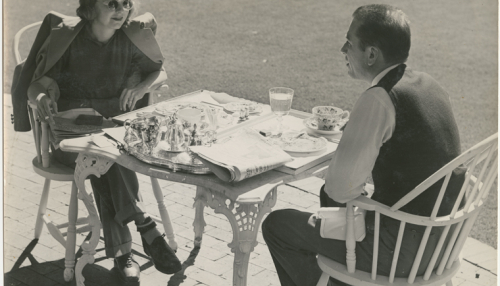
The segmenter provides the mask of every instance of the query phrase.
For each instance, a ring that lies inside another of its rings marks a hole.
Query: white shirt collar
[[[396,67],[400,65],[400,63],[399,63],[397,64],[396,64],[387,68],[378,74],[372,81],[371,85],[372,87],[378,84],[379,81],[390,71]]]

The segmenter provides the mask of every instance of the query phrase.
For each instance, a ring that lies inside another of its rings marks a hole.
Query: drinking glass
[[[216,141],[217,135],[218,122],[218,118],[220,110],[216,108],[207,107],[205,111],[208,119],[208,125],[207,130],[205,133],[205,139],[206,143],[210,144]]]
[[[283,116],[288,115],[291,108],[291,105],[294,93],[293,89],[282,87],[274,87],[269,90],[270,104],[272,111],[277,117],[278,122],[277,133],[278,137],[282,132],[283,127],[282,124]]]

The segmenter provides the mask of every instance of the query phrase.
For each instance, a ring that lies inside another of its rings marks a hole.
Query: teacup
[[[332,106],[317,106],[312,109],[312,112],[318,123],[318,130],[323,130],[330,131],[334,130],[335,126],[339,125],[346,120],[349,116],[349,111],[344,111],[340,108]]]

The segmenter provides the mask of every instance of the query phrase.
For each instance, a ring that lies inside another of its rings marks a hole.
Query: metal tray
[[[178,152],[161,151],[153,152],[153,155],[144,154],[140,152],[142,143],[137,144],[132,146],[129,146],[127,152],[141,161],[154,165],[170,169],[175,172],[180,171],[195,174],[208,174],[213,172],[198,159],[194,157],[190,151]]]

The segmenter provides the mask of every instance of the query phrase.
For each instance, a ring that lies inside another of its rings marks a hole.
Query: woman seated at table
[[[42,25],[35,41],[44,41],[37,53],[33,80],[28,89],[29,101],[36,103],[39,118],[43,121],[53,122],[53,113],[80,108],[92,108],[105,117],[112,117],[133,109],[147,100],[144,96],[167,78],[166,74],[162,67],[163,57],[151,31],[156,25],[151,14],[146,14],[133,20],[130,18],[134,11],[134,0],[81,0],[77,13],[80,18],[49,14]],[[141,236],[145,253],[151,256],[157,270],[163,273],[172,274],[182,269],[180,262],[157,228],[155,223],[145,212],[140,193],[136,173],[114,163],[107,173],[99,178],[91,175],[90,179],[103,226],[106,253],[107,257],[113,257],[120,274],[127,281],[139,281],[140,271],[139,265],[134,260],[131,253],[132,238],[126,223],[134,221]],[[52,148],[54,158],[64,164],[74,167],[77,154],[64,152],[59,149]]]

